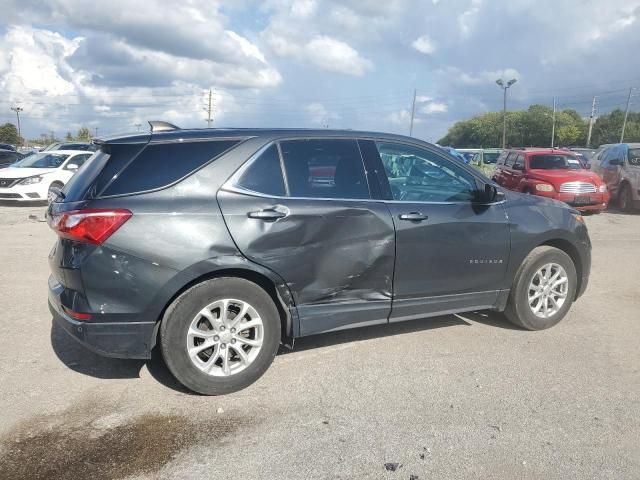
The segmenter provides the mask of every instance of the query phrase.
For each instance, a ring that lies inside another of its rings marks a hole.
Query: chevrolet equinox
[[[212,129],[184,130],[163,122],[151,122],[151,132],[95,140],[99,148],[50,204],[47,214],[49,224],[59,237],[50,254],[49,303],[55,321],[69,334],[100,355],[147,360],[157,344],[170,370],[185,387],[203,394],[225,394],[249,386],[268,369],[281,343],[292,347],[294,338],[338,330],[485,309],[504,311],[507,319],[525,329],[540,330],[557,324],[588,285],[591,244],[582,218],[576,210],[555,200],[508,191],[432,144],[398,135],[350,131],[263,129]]]

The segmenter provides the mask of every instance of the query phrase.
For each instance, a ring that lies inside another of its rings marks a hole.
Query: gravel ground
[[[640,479],[640,330],[638,277],[640,265],[640,216],[610,212],[587,218],[594,246],[590,287],[563,322],[547,332],[527,332],[514,328],[493,313],[450,316],[301,339],[292,352],[282,352],[262,380],[240,393],[215,398],[190,395],[175,382],[160,359],[144,362],[101,358],[83,349],[53,325],[46,303],[47,255],[55,237],[41,220],[43,207],[0,207],[0,443],[0,479],[34,478],[151,479],[225,478],[258,479],[345,478],[434,479],[492,478],[553,479]]]

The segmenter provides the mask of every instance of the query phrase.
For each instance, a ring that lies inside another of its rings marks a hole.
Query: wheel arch
[[[195,285],[214,278],[227,277],[241,278],[252,282],[264,290],[270,297],[274,303],[279,313],[281,325],[281,343],[291,347],[299,329],[297,311],[292,297],[288,288],[281,278],[272,272],[249,263],[245,263],[241,266],[235,265],[220,266],[202,273],[202,268],[195,268],[201,272],[195,276],[191,275],[185,280],[170,282],[174,284],[169,294],[163,294],[165,300],[161,300],[162,307],[156,318],[156,324],[152,340],[152,349],[157,343],[161,322],[168,307],[184,292]]]

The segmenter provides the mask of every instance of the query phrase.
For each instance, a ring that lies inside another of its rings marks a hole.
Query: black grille
[[[0,178],[0,188],[10,188],[21,180],[23,180],[19,178]]]
[[[0,193],[0,199],[6,198],[4,199],[11,198],[22,198],[20,194],[14,193]]]

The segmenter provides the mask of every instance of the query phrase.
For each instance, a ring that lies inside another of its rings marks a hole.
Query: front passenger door
[[[382,182],[389,182],[382,189],[396,228],[396,257],[394,275],[392,311],[390,322],[476,308],[489,308],[495,304],[500,290],[506,288],[504,284],[509,252],[509,231],[503,203],[483,204],[476,203],[477,181],[472,174],[434,150],[401,143],[361,141],[361,150],[370,156],[378,154],[371,161],[382,165],[385,175],[378,175]]]

